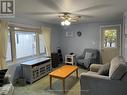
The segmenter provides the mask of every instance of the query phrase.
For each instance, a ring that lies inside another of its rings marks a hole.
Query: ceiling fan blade
[[[75,11],[76,12],[77,12],[90,11],[99,9],[104,8],[111,6],[110,4],[104,4],[100,5],[96,5],[86,8]]]
[[[71,20],[71,22],[77,22],[77,20]]]
[[[63,14],[63,12],[27,12],[23,14],[34,15],[52,15]]]
[[[76,13],[78,14],[75,13],[70,13],[73,15],[79,16],[80,18],[85,17],[89,18],[93,18],[94,16],[87,15],[81,14]]]
[[[88,15],[81,15],[81,17],[90,18],[94,18],[94,16]]]
[[[37,0],[40,2],[45,6],[46,6],[51,9],[56,10],[58,10],[59,12],[60,9],[58,5],[56,4],[57,3],[52,0]]]

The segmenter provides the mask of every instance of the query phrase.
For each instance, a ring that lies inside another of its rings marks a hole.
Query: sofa
[[[14,95],[14,87],[10,80],[10,75],[5,75],[4,81],[4,85],[1,87],[0,88],[0,95]]]
[[[100,63],[100,55],[98,50],[94,49],[84,49],[83,53],[80,55],[76,57],[76,61],[77,65],[79,65],[85,68],[89,68],[89,66],[93,63],[98,64],[96,63]]]
[[[99,70],[103,67],[105,66],[102,65],[92,64],[90,68],[90,69],[91,70],[86,73],[82,73],[80,77],[81,94],[82,95],[127,95],[127,64],[124,59],[123,57],[115,57],[115,59],[114,57],[110,63],[109,71],[109,75],[106,75],[108,76],[98,74]]]

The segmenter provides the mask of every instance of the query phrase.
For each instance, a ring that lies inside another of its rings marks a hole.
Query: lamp
[[[68,20],[65,20],[61,22],[61,25],[64,26],[68,26],[72,23]]]

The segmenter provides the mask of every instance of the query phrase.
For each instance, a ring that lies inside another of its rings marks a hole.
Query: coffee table
[[[78,67],[76,66],[69,65],[65,65],[55,70],[50,73],[49,72],[50,80],[50,89],[52,89],[52,78],[53,78],[61,79],[62,81],[63,87],[63,91],[65,94],[65,79],[74,72],[76,71],[76,76],[78,79]]]

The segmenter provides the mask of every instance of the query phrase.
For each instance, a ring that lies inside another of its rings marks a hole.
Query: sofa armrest
[[[82,55],[77,56],[76,59],[84,59],[83,53]]]
[[[90,67],[90,71],[97,72],[99,72],[97,71],[101,68],[102,64],[91,64]]]
[[[12,83],[10,81],[11,75],[7,74],[7,76],[6,74],[4,78],[4,82],[5,84]]]
[[[110,81],[108,80],[112,80],[107,76],[100,75],[94,72],[88,71],[90,72],[84,73],[83,72],[80,76],[81,79],[85,77],[97,79],[105,80]]]

